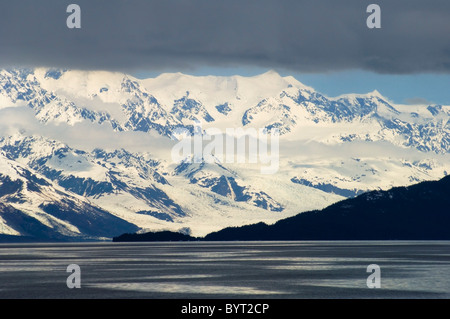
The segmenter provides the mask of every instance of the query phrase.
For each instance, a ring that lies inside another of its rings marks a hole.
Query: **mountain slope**
[[[153,79],[139,79],[128,74],[100,71],[63,70],[38,68],[0,70],[0,149],[12,165],[17,165],[46,180],[52,187],[85,201],[125,222],[139,227],[140,231],[151,231],[188,229],[194,236],[202,236],[225,227],[264,222],[270,224],[301,212],[320,209],[343,199],[374,190],[383,190],[441,178],[447,175],[450,169],[450,107],[442,105],[406,106],[394,104],[376,91],[365,94],[348,94],[337,97],[328,97],[290,77],[283,77],[273,71],[250,77],[191,76],[179,73],[161,75]],[[237,145],[232,147],[232,160],[208,161],[208,154],[184,154],[181,162],[174,160],[172,151],[180,141],[178,133],[182,130],[191,146],[200,140],[200,150],[212,149],[211,143],[231,137],[238,141],[239,135],[264,130],[268,132],[280,131],[276,141],[264,141],[266,134],[252,139],[260,143],[255,154],[246,149],[241,163]],[[277,144],[272,160],[269,165],[261,146]],[[0,233],[8,233],[8,223],[4,223]],[[270,165],[270,175],[261,172]],[[256,155],[256,163],[249,160],[251,155]],[[7,200],[23,195],[20,191]],[[35,205],[42,214],[47,213]],[[6,178],[2,183],[10,185]]]
[[[234,228],[229,228],[207,235],[204,240],[364,240],[450,240],[450,196],[450,175],[438,181],[423,182],[409,187],[400,187],[385,191],[374,191],[363,194],[355,198],[345,200],[332,205],[320,211],[305,212],[289,218],[281,220],[272,225],[268,225],[263,223]]]
[[[126,230],[138,231],[138,227],[110,214],[81,197],[67,191],[53,183],[44,177],[6,158],[4,154],[0,154],[0,228],[3,234],[29,237],[29,238],[61,240],[75,240],[109,238]]]

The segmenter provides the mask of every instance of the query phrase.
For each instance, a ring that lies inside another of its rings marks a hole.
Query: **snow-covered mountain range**
[[[100,71],[77,71],[35,68],[0,70],[0,234],[73,239],[116,236],[128,231],[175,230],[201,236],[228,226],[236,226],[262,221],[269,223],[309,210],[323,208],[334,202],[371,190],[410,185],[419,181],[440,179],[450,171],[450,107],[441,105],[396,105],[376,91],[366,94],[351,94],[330,98],[290,77],[283,77],[273,71],[252,77],[189,76],[179,73],[162,75],[149,79],[139,79],[126,74]],[[200,123],[205,131],[212,129],[223,132],[230,128],[277,130],[279,134],[279,167],[274,174],[261,174],[261,163],[174,161],[170,152],[176,144],[175,133],[182,128],[194,133],[195,123]]]

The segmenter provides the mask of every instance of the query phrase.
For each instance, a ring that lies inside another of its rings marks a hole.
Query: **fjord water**
[[[143,243],[70,243],[0,244],[0,298],[156,298],[326,298],[450,298],[450,242],[430,241],[379,241],[303,242],[165,242]],[[80,265],[81,288],[68,289],[66,281],[71,274],[66,271],[69,264]],[[372,274],[367,272],[367,265],[378,264],[381,270],[381,288],[367,288],[367,278]]]

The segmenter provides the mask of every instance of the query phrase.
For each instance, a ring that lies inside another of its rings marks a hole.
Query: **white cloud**
[[[0,110],[0,136],[11,135],[18,132],[24,135],[38,135],[65,143],[71,147],[82,150],[89,151],[99,148],[107,150],[124,149],[134,152],[146,152],[163,159],[170,158],[171,149],[175,142],[166,137],[161,136],[153,132],[115,132],[108,123],[97,124],[87,121],[77,123],[72,126],[64,124],[58,124],[48,123],[44,125],[35,118],[33,110],[27,107],[15,107],[13,108],[5,108]]]

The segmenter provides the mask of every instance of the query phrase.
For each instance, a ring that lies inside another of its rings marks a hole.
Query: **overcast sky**
[[[300,74],[325,74],[329,72],[369,72],[382,75],[450,74],[450,0],[370,0],[124,0],[1,0],[0,5],[0,67],[19,66],[43,66],[68,68],[117,70],[134,73],[139,72],[194,71],[199,68],[234,68],[275,69],[285,73]],[[367,14],[366,9],[371,2],[381,6],[381,29],[369,29],[366,24]],[[81,6],[81,29],[68,29],[66,8],[71,2]]]

